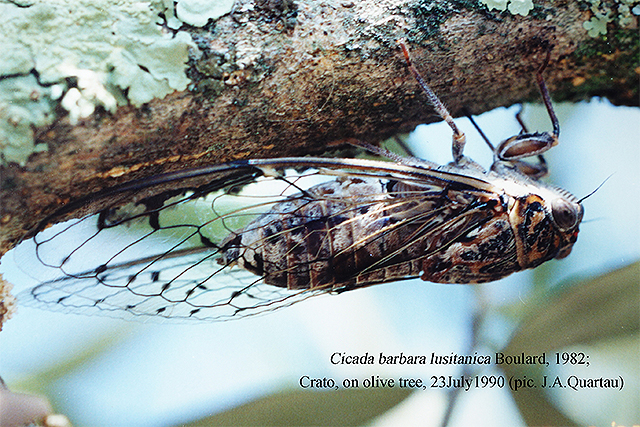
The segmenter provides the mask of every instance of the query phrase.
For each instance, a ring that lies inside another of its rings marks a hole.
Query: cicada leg
[[[496,150],[495,148],[486,135],[479,126],[473,118],[472,114],[465,108],[465,114],[468,119],[483,139],[493,153],[495,154]]]
[[[466,140],[465,135],[457,126],[448,110],[442,102],[428,85],[413,64],[410,58],[408,50],[403,41],[397,41],[402,50],[406,61],[410,70],[433,106],[436,111],[448,125],[449,125],[453,132],[452,149],[453,159],[456,164],[460,164],[463,157],[463,152]]]
[[[406,157],[395,153],[388,150],[388,149],[375,146],[367,142],[353,138],[348,138],[342,141],[354,146],[365,150],[373,154],[390,159],[399,163],[406,163]]]
[[[546,176],[548,173],[548,167],[543,155],[538,153],[538,164],[533,164],[517,160],[513,162],[521,172],[530,177],[536,179]],[[520,134],[527,134],[528,132],[526,125],[521,116],[523,109],[522,104],[515,117],[522,129]],[[555,125],[557,125],[557,119],[553,113],[552,121],[555,119]]]
[[[502,142],[498,147],[494,147],[472,118],[467,114],[474,126],[494,153],[494,161],[507,161],[514,165],[523,173],[533,178],[538,178],[546,175],[548,171],[546,163],[541,154],[558,144],[559,128],[559,123],[554,111],[548,90],[543,78],[542,74],[547,67],[550,60],[551,50],[549,49],[543,63],[537,72],[536,79],[539,86],[543,101],[551,120],[553,128],[553,132],[536,132],[532,133],[528,132],[518,113],[516,117],[524,131]],[[403,41],[398,41],[409,68],[436,111],[453,131],[452,155],[455,163],[460,164],[463,157],[463,152],[466,140],[465,134],[458,128],[447,108],[428,85],[413,64],[406,46]],[[523,158],[538,155],[539,164],[532,164],[520,161]]]
[[[536,78],[542,97],[543,102],[546,108],[552,123],[553,128],[553,132],[531,133],[527,132],[523,125],[523,132],[504,141],[499,145],[495,151],[496,156],[499,160],[514,161],[527,157],[538,155],[548,150],[558,144],[559,128],[559,123],[554,111],[546,84],[545,83],[542,74],[548,65],[550,58],[551,50],[548,50],[545,60],[542,65],[537,71]]]
[[[548,169],[546,162],[543,156],[539,153],[538,157],[538,163],[534,164],[519,160],[512,160],[508,162],[519,169],[520,172],[534,179],[537,179],[547,175]],[[466,116],[477,131],[494,154],[494,162],[502,160],[497,156],[497,151],[486,135],[482,130],[469,112],[467,112]],[[526,126],[521,118],[522,106],[516,115],[516,119],[522,128],[521,134],[525,134],[528,132]]]

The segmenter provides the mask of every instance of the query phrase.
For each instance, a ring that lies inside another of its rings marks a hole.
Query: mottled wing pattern
[[[177,318],[209,320],[224,320],[257,314],[288,305],[319,293],[345,290],[350,287],[316,284],[306,289],[290,289],[265,283],[261,276],[242,268],[225,254],[230,237],[241,230],[282,220],[282,212],[272,218],[264,215],[292,204],[305,205],[318,198],[329,198],[337,206],[345,206],[329,215],[345,215],[345,210],[360,209],[363,213],[382,206],[386,216],[393,215],[397,218],[355,240],[349,250],[365,247],[384,234],[414,224],[401,246],[408,249],[415,239],[433,238],[434,245],[443,245],[470,230],[482,219],[473,207],[479,198],[491,196],[490,185],[481,180],[421,167],[371,161],[335,159],[306,159],[252,160],[163,176],[106,191],[76,204],[77,209],[96,200],[130,199],[156,186],[204,176],[207,184],[181,188],[116,207],[108,205],[97,214],[56,224],[37,233],[33,239],[23,242],[15,251],[16,263],[39,282],[20,297],[47,308],[125,317]],[[365,181],[378,190],[358,195],[332,194],[313,190],[319,186],[344,179]],[[392,253],[365,272],[353,272],[354,276],[366,273],[370,280],[357,287],[383,282],[375,279],[376,269],[388,268],[394,257]],[[446,205],[455,197],[458,204],[468,204],[468,208],[449,211]],[[437,218],[429,225],[414,226],[419,216]],[[438,231],[456,229],[455,234],[438,241]],[[251,243],[253,251],[265,241],[259,239]],[[351,212],[350,221],[358,222],[360,214]],[[28,259],[38,260],[37,265],[22,263]],[[415,206],[430,206],[428,213]],[[355,198],[350,202],[343,197]]]

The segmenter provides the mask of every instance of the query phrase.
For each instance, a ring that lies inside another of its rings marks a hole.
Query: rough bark
[[[415,125],[437,119],[408,70],[395,41],[405,37],[417,66],[454,114],[459,116],[464,106],[474,114],[538,97],[534,74],[549,46],[553,46],[551,63],[544,75],[555,99],[576,100],[598,95],[608,96],[615,104],[637,104],[637,71],[630,66],[637,51],[636,35],[619,30],[605,43],[592,40],[581,25],[590,15],[574,2],[541,2],[527,17],[491,12],[473,2],[392,1],[380,2],[324,1],[299,0],[295,2],[257,1],[252,10],[231,13],[204,28],[191,30],[201,52],[191,59],[187,72],[194,82],[190,90],[154,100],[141,108],[123,107],[113,114],[99,113],[74,125],[64,116],[47,128],[36,129],[36,142],[47,145],[48,151],[32,155],[26,166],[0,165],[0,254],[12,246],[37,222],[67,202],[112,185],[164,172],[239,159],[320,153],[344,138],[355,137],[374,143],[396,133],[410,131]]]

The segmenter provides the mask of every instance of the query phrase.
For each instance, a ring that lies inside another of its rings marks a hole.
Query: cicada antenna
[[[408,49],[403,40],[398,40],[397,43],[401,48],[409,69],[425,94],[436,111],[449,126],[453,132],[452,151],[454,162],[459,165],[463,156],[463,152],[466,140],[465,135],[456,125],[451,115],[443,103],[428,85],[424,79],[412,63]]]
[[[592,191],[578,200],[578,202],[579,204],[586,199],[590,197],[598,191],[613,175],[614,174],[611,174],[600,184]]]

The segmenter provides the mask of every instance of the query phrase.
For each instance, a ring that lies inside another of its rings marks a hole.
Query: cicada
[[[39,282],[22,296],[42,307],[120,316],[224,320],[263,313],[318,294],[342,292],[413,277],[431,282],[462,284],[488,282],[569,254],[576,241],[583,211],[580,200],[566,191],[537,180],[546,168],[540,154],[558,143],[559,128],[542,75],[550,55],[536,75],[554,131],[536,134],[524,131],[493,148],[494,162],[488,172],[463,154],[465,138],[446,109],[412,64],[406,47],[401,43],[406,62],[432,105],[453,131],[453,162],[442,166],[357,143],[393,161],[309,157],[247,160],[161,175],[115,187],[68,205],[39,225],[34,237],[17,247],[16,257]],[[48,226],[71,212],[108,199],[98,214]],[[541,157],[537,164],[520,160],[530,156]]]

